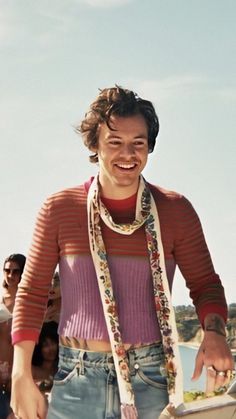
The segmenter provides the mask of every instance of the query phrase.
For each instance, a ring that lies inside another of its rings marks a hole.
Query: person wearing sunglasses
[[[11,376],[13,353],[13,348],[11,342],[11,326],[12,312],[14,307],[16,294],[19,282],[20,282],[26,259],[24,255],[15,253],[6,258],[3,265],[3,281],[2,285],[3,289],[3,295],[2,300],[0,303],[0,314],[1,312],[0,321],[0,419],[5,419],[11,411],[10,406],[10,396]]]
[[[26,259],[24,255],[15,253],[16,254],[12,254],[5,259],[3,267],[3,302],[9,311],[12,312],[14,307],[15,299],[16,294],[19,282],[20,282],[24,267]]]

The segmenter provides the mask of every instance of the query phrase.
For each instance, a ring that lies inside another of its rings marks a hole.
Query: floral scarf
[[[169,397],[170,403],[176,406],[183,402],[182,375],[181,365],[177,341],[177,333],[174,312],[171,302],[169,287],[166,273],[164,255],[161,238],[160,225],[156,205],[148,186],[143,177],[141,175],[137,197],[135,220],[130,224],[116,224],[100,199],[98,174],[94,179],[89,190],[87,203],[88,217],[88,230],[89,234],[90,248],[96,272],[107,327],[116,371],[121,403],[121,417],[124,419],[132,419],[138,417],[135,405],[134,395],[131,383],[128,359],[126,353],[120,332],[117,308],[113,292],[106,252],[101,230],[100,219],[111,229],[118,233],[128,235],[133,233],[137,229],[144,225],[152,275],[155,304],[157,317],[162,337],[162,341],[165,357]]]

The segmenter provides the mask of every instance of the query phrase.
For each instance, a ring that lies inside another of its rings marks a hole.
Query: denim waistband
[[[111,352],[98,352],[88,351],[80,349],[67,347],[65,346],[59,345],[59,357],[60,361],[65,362],[71,363],[75,365],[82,362],[84,366],[94,366],[103,368],[105,367],[112,368],[114,365],[113,357]],[[127,350],[127,357],[131,363],[139,361],[139,363],[145,364],[151,362],[155,360],[162,360],[164,355],[162,343],[160,342],[137,348],[134,348]]]

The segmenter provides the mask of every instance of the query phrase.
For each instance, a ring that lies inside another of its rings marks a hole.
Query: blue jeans
[[[60,346],[59,353],[59,364],[58,371],[55,376],[52,390],[47,419],[116,419],[120,418],[120,403],[116,375],[113,360],[111,353],[92,352]],[[167,383],[164,362],[163,350],[161,344],[153,344],[136,349],[131,349],[127,352],[130,366],[132,384],[135,395],[135,401],[138,412],[139,419],[156,419],[168,402]]]

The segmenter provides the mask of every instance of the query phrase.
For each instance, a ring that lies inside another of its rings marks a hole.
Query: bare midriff
[[[73,348],[80,349],[87,351],[100,352],[111,352],[111,347],[110,342],[97,340],[88,340],[80,339],[72,337],[68,337],[60,336],[60,343],[61,345]],[[153,343],[157,343],[158,342],[141,343],[133,344],[128,343],[124,344],[125,350],[128,350],[134,348],[138,348],[145,345],[149,345]]]

